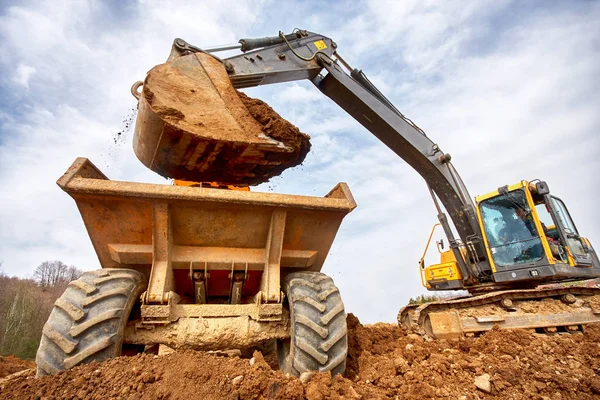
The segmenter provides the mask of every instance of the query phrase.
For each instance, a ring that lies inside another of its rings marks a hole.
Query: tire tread
[[[124,329],[133,306],[146,286],[146,279],[140,272],[130,269],[102,269],[104,270],[85,272],[76,281],[70,282],[62,296],[56,301],[50,316],[43,329],[43,333],[36,356],[37,376],[51,375],[85,362],[100,361],[120,355]]]
[[[332,374],[343,373],[345,369],[347,352],[347,331],[346,316],[343,303],[338,289],[331,278],[323,273],[306,271],[293,273],[287,276],[283,284],[290,310],[292,329],[292,336],[289,343],[289,349],[282,346],[280,350],[280,366],[283,372],[292,374],[297,376],[306,371],[331,372]]]

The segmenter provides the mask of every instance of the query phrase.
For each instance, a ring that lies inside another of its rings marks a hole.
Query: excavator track
[[[496,326],[502,329],[531,329],[537,332],[548,333],[573,332],[582,331],[585,325],[600,322],[600,288],[580,287],[566,287],[562,288],[553,288],[499,291],[475,296],[403,307],[398,314],[398,324],[409,331],[434,338],[454,338],[464,336],[474,336],[490,330]]]

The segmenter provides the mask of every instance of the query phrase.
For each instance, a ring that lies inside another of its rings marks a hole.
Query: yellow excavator
[[[525,328],[547,333],[579,331],[588,323],[597,322],[600,311],[597,304],[599,291],[597,287],[557,285],[559,283],[596,278],[600,264],[589,240],[579,234],[563,201],[549,192],[547,184],[542,181],[522,181],[475,198],[476,219],[479,225],[479,233],[485,247],[485,260],[471,258],[467,250],[471,245],[464,246],[458,241],[458,259],[453,248],[443,251],[443,240],[436,242],[440,256],[440,263],[426,266],[424,261],[435,230],[444,223],[444,215],[439,213],[441,223],[434,225],[419,265],[423,286],[429,290],[469,290],[470,296],[418,305],[410,305],[401,309],[397,319],[401,325],[439,338],[476,335],[497,326],[504,328]],[[489,266],[489,278],[485,280],[478,277],[472,285],[466,284],[464,277],[482,265]],[[467,274],[462,273],[461,263],[469,268]]]
[[[416,124],[406,117],[373,85],[362,71],[351,67],[339,54],[336,43],[326,36],[302,30],[296,30],[291,34],[255,39],[241,39],[238,44],[202,49],[179,39],[174,40],[170,61],[195,54],[196,68],[187,63],[185,70],[203,69],[212,81],[218,81],[206,66],[206,58],[221,62],[233,87],[237,89],[303,79],[307,79],[416,170],[425,180],[438,213],[439,224],[447,237],[449,249],[441,252],[441,263],[425,266],[423,257],[420,262],[421,276],[425,287],[431,291],[466,290],[470,294],[461,298],[404,307],[397,317],[401,325],[439,338],[478,334],[497,325],[504,328],[527,328],[548,332],[581,330],[585,324],[600,321],[599,309],[594,304],[600,290],[593,287],[545,285],[600,277],[600,261],[589,240],[579,233],[563,201],[552,194],[546,182],[540,180],[526,181],[500,187],[489,193],[473,199],[452,163],[450,154],[444,152]],[[240,49],[242,54],[223,59],[214,56],[218,51]],[[211,104],[196,104],[200,108],[210,109]]]

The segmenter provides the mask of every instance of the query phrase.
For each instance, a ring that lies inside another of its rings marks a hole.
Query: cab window
[[[484,230],[493,259],[496,265],[506,267],[538,261],[542,259],[544,255],[539,234],[535,225],[532,213],[523,190],[517,190],[485,200],[480,203],[480,208]]]

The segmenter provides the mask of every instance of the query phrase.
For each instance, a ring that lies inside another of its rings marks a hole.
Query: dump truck
[[[250,350],[270,341],[278,340],[280,364],[283,371],[296,374],[309,370],[329,370],[335,373],[344,371],[347,348],[345,309],[339,291],[330,277],[320,272],[342,220],[356,205],[348,186],[341,182],[323,198],[198,187],[111,181],[86,158],[78,158],[57,183],[75,200],[101,265],[102,270],[86,272],[78,279],[70,283],[64,294],[58,299],[44,328],[36,359],[38,376],[53,374],[83,362],[98,361],[124,354],[135,354],[158,344],[176,348],[189,348],[207,350]]]
[[[462,298],[402,308],[397,319],[405,328],[439,338],[478,334],[494,327],[535,329],[549,333],[580,331],[587,323],[600,322],[599,289],[543,285],[600,277],[600,261],[589,240],[580,235],[563,201],[551,194],[545,181],[525,181],[500,187],[473,200],[450,158],[412,121],[401,113],[369,80],[361,70],[352,68],[338,52],[336,43],[326,36],[296,29],[291,34],[255,39],[241,39],[237,44],[203,49],[176,38],[167,62],[152,69],[143,82],[136,83],[131,91],[139,102],[133,149],[142,163],[157,173],[179,180],[215,182],[219,185],[249,186],[270,178],[286,167],[300,163],[307,146],[297,133],[280,135],[272,131],[273,123],[263,119],[235,89],[307,79],[424,177],[450,248],[444,251],[440,242],[441,263],[428,266],[420,262],[422,282],[428,290],[461,290],[470,293]],[[82,363],[150,349],[156,344],[202,349],[233,348],[248,349],[275,340],[281,370],[297,376],[306,371],[343,372],[348,348],[344,306],[334,281],[320,271],[343,217],[356,206],[347,185],[341,183],[323,198],[285,195],[204,187],[157,185],[110,181],[86,159],[78,159],[57,184],[75,199],[103,269],[83,274],[57,302],[45,327],[37,357],[38,375],[50,374]],[[220,59],[218,51],[239,49],[242,54]],[[560,307],[540,307],[549,302]]]

